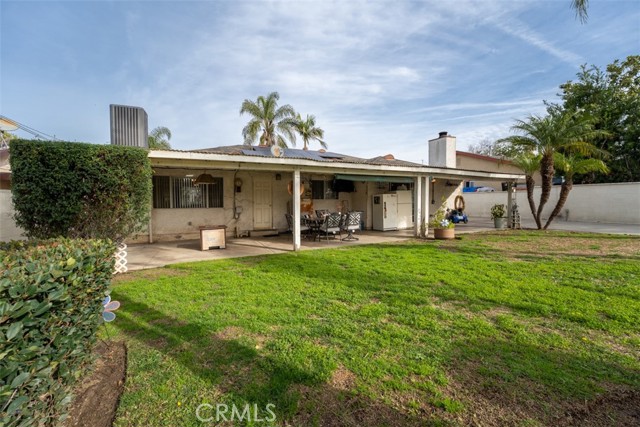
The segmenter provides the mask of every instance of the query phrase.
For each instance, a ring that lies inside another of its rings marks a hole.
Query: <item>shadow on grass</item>
[[[329,363],[314,369],[314,361],[311,361],[309,369],[301,369],[299,365],[280,360],[258,350],[253,346],[229,335],[207,329],[197,323],[188,323],[152,308],[143,302],[130,299],[119,292],[117,296],[124,308],[114,326],[127,336],[161,352],[170,357],[209,384],[211,389],[216,389],[223,393],[224,402],[210,402],[214,405],[218,403],[235,404],[242,408],[247,404],[265,408],[267,404],[274,404],[278,425],[333,426],[417,426],[442,425],[401,412],[383,403],[358,394],[351,390],[336,388],[330,384],[329,377],[336,366]]]
[[[554,349],[503,337],[495,338],[472,339],[458,344],[450,369],[455,391],[467,397],[469,412],[498,414],[498,419],[491,420],[501,425],[518,425],[524,419],[535,420],[543,425],[582,425],[581,419],[588,420],[590,411],[600,411],[607,414],[613,420],[623,413],[632,393],[634,404],[640,401],[640,372],[616,356],[605,357],[601,354],[588,354],[583,351]],[[613,425],[607,423],[597,424],[593,425]]]

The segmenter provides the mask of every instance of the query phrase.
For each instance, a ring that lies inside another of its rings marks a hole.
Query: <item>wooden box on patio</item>
[[[217,226],[200,226],[200,236],[201,250],[203,251],[211,249],[216,247],[222,249],[226,248],[226,225],[221,225]]]

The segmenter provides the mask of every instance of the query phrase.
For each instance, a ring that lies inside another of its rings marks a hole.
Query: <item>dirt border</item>
[[[64,422],[64,427],[82,427],[86,426],[99,427],[111,427],[114,422],[121,396],[124,390],[127,368],[127,348],[125,343],[121,341],[99,342],[94,350],[97,357],[91,370],[80,380],[74,391],[74,398],[69,407],[69,416]]]

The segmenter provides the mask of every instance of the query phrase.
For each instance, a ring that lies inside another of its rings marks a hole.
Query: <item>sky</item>
[[[544,112],[543,100],[558,101],[559,84],[575,79],[582,64],[602,66],[640,52],[640,0],[590,0],[588,23],[581,24],[570,7],[570,0],[428,1],[260,1],[256,0],[162,1],[21,1],[0,0],[0,114],[62,140],[102,143],[109,142],[109,103],[143,107],[149,115],[149,128],[166,125],[172,132],[172,148],[185,150],[243,143],[242,128],[250,118],[238,114],[243,100],[278,91],[281,104],[289,104],[303,115],[314,114],[331,151],[368,158],[391,153],[399,159],[427,162],[427,142],[444,130],[457,137],[458,149],[465,150],[471,144],[508,136],[513,121]]]

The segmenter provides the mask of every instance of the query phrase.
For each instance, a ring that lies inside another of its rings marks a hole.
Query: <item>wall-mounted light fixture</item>
[[[276,173],[275,175],[275,179],[276,181],[280,181],[282,177],[280,173]]]
[[[235,188],[235,192],[240,194],[243,183],[242,179],[238,178],[236,178],[234,182]]]

